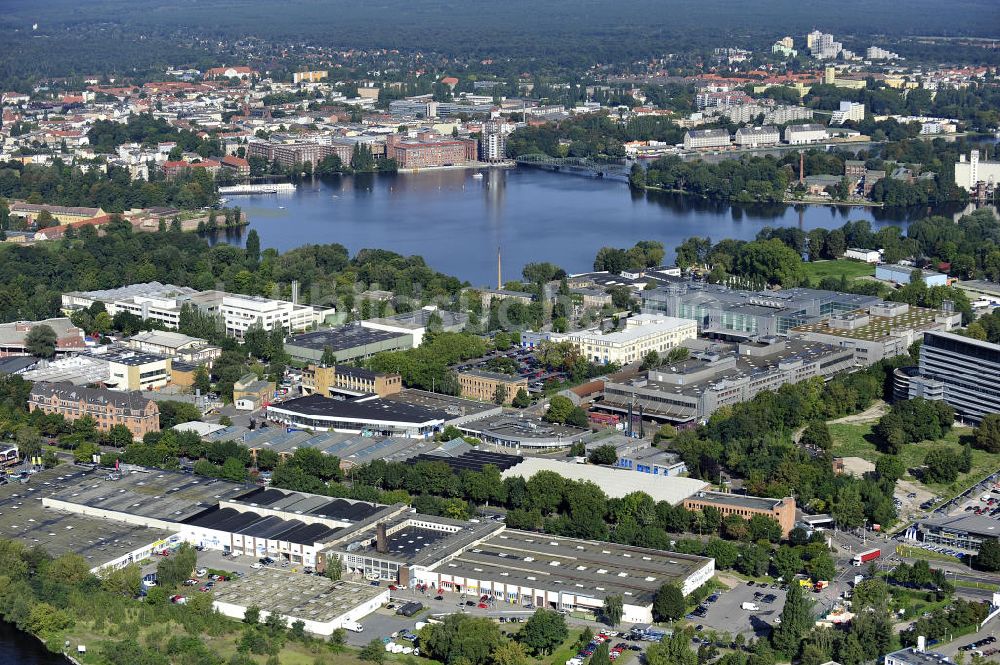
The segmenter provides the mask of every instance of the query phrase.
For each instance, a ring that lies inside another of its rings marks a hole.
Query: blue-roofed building
[[[909,284],[913,271],[919,271],[922,275],[922,279],[927,286],[948,286],[948,277],[946,274],[912,267],[895,264],[881,264],[876,267],[875,277],[880,280],[887,281],[902,285]]]

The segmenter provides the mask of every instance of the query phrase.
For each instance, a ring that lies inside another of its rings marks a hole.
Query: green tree
[[[543,656],[548,655],[568,637],[568,631],[564,617],[557,612],[540,608],[528,619],[518,636],[519,640],[536,656]]]
[[[421,649],[431,657],[448,665],[454,665],[458,663],[467,663],[471,665],[485,665],[490,659],[497,646],[503,641],[498,625],[489,619],[460,614],[451,614],[442,623],[430,625],[421,630]],[[379,649],[383,648],[379,640]]]
[[[653,610],[654,618],[658,621],[673,621],[685,615],[685,599],[682,591],[676,584],[668,583],[661,586],[654,597]]]
[[[254,626],[260,622],[261,608],[255,605],[251,605],[246,608],[242,622]]]
[[[246,241],[245,249],[247,264],[251,269],[256,268],[260,260],[261,245],[259,235],[255,229],[251,229],[248,233]]]
[[[905,475],[906,470],[904,464],[897,456],[891,455],[882,455],[877,460],[875,466],[875,471],[879,478],[888,480],[893,484]]]
[[[803,563],[799,554],[795,548],[787,546],[783,546],[778,548],[774,555],[773,564],[777,574],[784,582],[791,582],[796,574],[802,569]]]
[[[832,438],[825,421],[819,420],[814,420],[809,423],[803,433],[800,442],[804,445],[819,449],[825,452],[829,451],[832,447]]]
[[[508,391],[505,385],[501,383],[497,383],[494,393],[493,397],[493,401],[495,404],[502,405],[506,403],[508,396]]]
[[[382,665],[385,661],[385,649],[381,639],[374,638],[362,649],[359,655],[360,659],[369,662],[376,663],[376,665]]]
[[[126,447],[134,442],[134,436],[127,426],[120,424],[116,424],[111,427],[106,436],[107,444],[119,448]]]
[[[575,407],[573,403],[568,397],[561,395],[555,395],[550,400],[549,407],[545,413],[544,418],[547,422],[561,423],[565,423],[570,414]]]
[[[812,616],[811,602],[805,595],[801,587],[797,584],[791,584],[787,593],[784,607],[780,616],[781,622],[772,630],[771,642],[775,649],[789,658],[794,658],[799,652],[801,641],[813,625],[814,620]]]
[[[986,540],[983,542],[977,555],[974,559],[977,568],[981,570],[992,572],[1000,571],[1000,540],[995,538]]]
[[[528,407],[531,403],[530,397],[527,391],[523,388],[519,388],[512,402],[512,406],[523,409]]]
[[[616,447],[610,444],[605,444],[594,449],[590,454],[588,458],[591,464],[600,465],[612,465],[616,463],[618,458]]]
[[[1000,453],[1000,414],[996,413],[991,413],[985,415],[979,425],[974,432],[974,440],[977,448],[991,453]]]
[[[509,640],[498,645],[493,652],[491,660],[492,665],[528,665],[530,661],[529,656],[525,648],[521,643]]]
[[[677,430],[673,425],[665,424],[658,428],[654,435],[653,443],[659,443],[662,441],[673,439],[677,434]]]
[[[604,641],[598,646],[591,658],[590,665],[611,665],[612,662],[610,658],[610,648],[608,642]]]
[[[58,338],[53,328],[45,324],[41,324],[32,327],[25,339],[25,348],[32,355],[46,360],[55,356],[56,343]]]
[[[102,588],[111,593],[129,597],[137,597],[141,590],[142,571],[137,564],[130,564],[120,568],[105,570],[100,573]]]
[[[618,594],[610,594],[605,597],[603,605],[603,614],[607,622],[610,626],[615,627],[621,622],[624,611],[623,604],[623,597]]]
[[[211,382],[208,370],[202,365],[197,368],[194,377],[193,387],[203,395],[211,391]]]

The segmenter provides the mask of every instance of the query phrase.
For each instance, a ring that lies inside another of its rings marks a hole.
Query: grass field
[[[859,457],[874,462],[881,456],[875,445],[871,432],[872,424],[853,424],[838,423],[828,425],[834,443],[833,454],[839,457]],[[951,496],[962,491],[1000,468],[1000,454],[993,454],[974,449],[972,471],[966,474],[960,474],[957,480],[952,484],[930,483],[922,483],[930,490],[940,495]],[[912,470],[921,466],[928,451],[941,446],[945,446],[957,451],[960,447],[962,438],[971,435],[971,428],[953,427],[946,436],[937,441],[925,441],[904,446],[899,456],[908,470],[907,479],[913,479],[920,483],[912,474]]]
[[[827,277],[840,278],[843,274],[849,281],[864,276],[873,276],[875,272],[874,265],[853,260],[841,259],[810,262],[803,263],[804,269],[810,280],[817,281]]]

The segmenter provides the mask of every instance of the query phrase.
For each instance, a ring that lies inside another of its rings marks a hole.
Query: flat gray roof
[[[644,605],[651,603],[656,593],[663,584],[671,582],[681,583],[710,562],[708,558],[658,550],[567,538],[545,534],[506,529],[432,569],[437,572],[480,579],[487,579],[551,589],[563,588],[567,592],[593,595],[598,598],[621,592],[627,604]]]
[[[264,568],[218,585],[214,590],[214,600],[242,607],[263,604],[268,611],[294,618],[324,623],[333,621],[359,606],[387,592],[386,588],[341,581],[334,582],[320,575],[305,575],[275,568]]]
[[[785,499],[759,497],[727,493],[706,491],[697,493],[687,498],[694,500],[698,500],[730,506],[759,510],[770,511],[774,509],[782,503]]]
[[[91,567],[98,567],[141,547],[173,535],[172,531],[125,524],[116,521],[84,516],[47,507],[42,504],[42,499],[51,496],[67,483],[77,482],[83,477],[97,475],[68,465],[62,465],[33,475],[27,484],[14,482],[0,486],[0,537],[17,540],[29,546],[40,546],[54,557],[70,552],[83,556]]]

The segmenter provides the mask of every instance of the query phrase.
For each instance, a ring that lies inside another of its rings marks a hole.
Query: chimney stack
[[[388,544],[387,540],[386,527],[384,522],[379,522],[376,526],[376,552],[382,554],[388,553]]]

